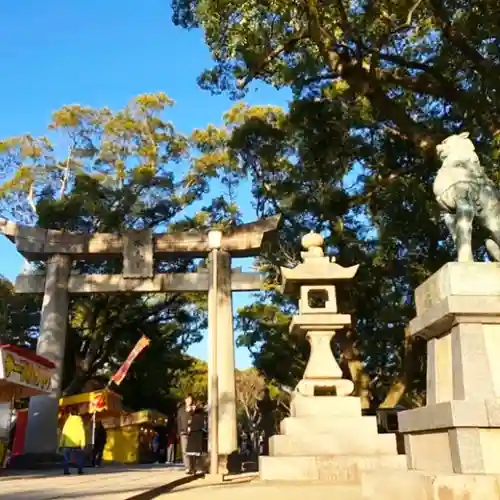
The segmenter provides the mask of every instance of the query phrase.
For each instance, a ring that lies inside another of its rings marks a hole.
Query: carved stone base
[[[324,480],[340,484],[360,484],[360,471],[386,468],[405,470],[405,457],[398,455],[395,437],[391,434],[378,435],[376,417],[363,417],[361,413],[361,403],[358,397],[313,396],[307,397],[295,392],[291,405],[291,416],[281,421],[281,434],[272,436],[269,441],[269,457],[260,457],[260,478],[267,480]]]
[[[309,359],[303,377],[295,390],[303,395],[314,396],[319,391],[331,389],[332,395],[341,396],[347,396],[353,392],[354,384],[349,380],[343,380],[342,372],[332,352],[331,341],[337,330],[350,323],[350,315],[328,313],[314,314],[301,314],[292,318],[291,331],[305,332],[311,348]]]

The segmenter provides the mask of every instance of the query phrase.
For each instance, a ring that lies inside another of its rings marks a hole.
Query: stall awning
[[[60,408],[70,406],[77,407],[80,414],[105,412],[114,414],[118,414],[122,411],[121,402],[121,396],[113,391],[104,388],[103,390],[88,392],[60,398],[59,403]]]
[[[49,394],[52,392],[51,385],[51,378],[55,369],[55,364],[49,360],[28,349],[13,345],[5,344],[0,346],[0,402],[23,398],[41,394]]]
[[[156,410],[146,410],[148,409],[129,413],[124,413],[119,417],[106,419],[103,423],[106,427],[112,428],[117,427],[124,427],[149,424],[154,426],[157,425],[164,425],[167,421],[167,417]]]

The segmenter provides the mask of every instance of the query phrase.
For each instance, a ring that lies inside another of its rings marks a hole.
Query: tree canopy
[[[77,105],[64,107],[53,114],[48,137],[21,136],[0,141],[0,161],[4,182],[0,189],[0,211],[8,218],[49,228],[94,233],[146,228],[175,231],[181,228],[201,228],[207,225],[231,223],[236,214],[221,196],[202,206],[209,189],[206,179],[188,177],[189,141],[166,120],[166,113],[173,104],[167,95],[160,93],[140,95],[122,110],[98,109]],[[161,293],[141,296],[136,294],[71,296],[64,384],[64,394],[80,392],[90,378],[110,378],[143,333],[151,339],[151,345],[134,364],[121,389],[127,406],[150,405],[160,409],[166,405],[179,378],[179,370],[189,367],[190,362],[183,353],[194,342],[199,341],[206,322],[206,298],[197,294]],[[73,261],[73,273],[120,273],[121,263],[110,258],[103,263]],[[177,259],[166,262],[155,262],[157,272],[180,272],[195,270],[197,263],[190,259]],[[185,210],[197,203],[199,210]]]
[[[434,147],[449,134],[465,130],[471,133],[484,167],[497,183],[500,178],[494,168],[500,152],[499,104],[500,46],[497,29],[500,13],[495,2],[439,0],[352,2],[345,0],[324,3],[316,0],[253,1],[173,0],[174,22],[186,28],[201,27],[215,64],[200,76],[199,85],[214,93],[225,92],[238,99],[257,81],[292,90],[292,99],[288,111],[270,106],[250,107],[238,104],[225,115],[223,126],[199,131],[196,137],[207,152],[207,161],[200,163],[207,175],[230,170],[235,178],[250,180],[259,215],[283,212],[286,221],[281,236],[281,252],[274,252],[260,264],[269,277],[269,290],[239,313],[240,343],[250,348],[256,364],[270,378],[293,387],[302,372],[308,349],[303,339],[292,339],[287,332],[290,315],[295,312],[296,300],[281,297],[276,288],[278,266],[296,264],[300,234],[312,229],[327,235],[326,246],[342,265],[362,264],[353,285],[339,294],[342,310],[353,314],[353,329],[337,339],[336,348],[346,374],[354,379],[365,406],[392,405],[404,395],[410,405],[423,401],[423,345],[406,338],[405,327],[414,314],[413,291],[424,279],[454,257],[450,238],[440,221],[431,186],[438,165]]]
[[[392,405],[404,396],[409,404],[422,402],[424,382],[423,344],[406,337],[406,325],[414,314],[413,293],[416,286],[454,256],[451,238],[440,221],[431,186],[438,165],[434,146],[451,133],[469,130],[488,174],[498,184],[500,175],[495,168],[500,154],[499,98],[500,48],[498,37],[500,10],[493,0],[386,0],[374,1],[264,0],[172,0],[173,22],[185,28],[201,28],[214,63],[198,79],[203,89],[241,99],[254,84],[263,83],[292,92],[289,108],[237,104],[224,115],[223,123],[183,136],[164,118],[171,101],[165,94],[142,94],[121,111],[67,105],[53,115],[49,137],[21,136],[0,141],[0,174],[5,181],[0,190],[0,213],[10,218],[49,227],[94,232],[148,227],[172,230],[236,224],[241,220],[236,190],[249,184],[258,216],[282,213],[285,218],[278,245],[257,261],[269,284],[252,305],[238,311],[239,343],[249,348],[257,368],[279,386],[293,387],[303,372],[308,350],[305,339],[290,337],[287,326],[298,305],[295,297],[284,297],[278,292],[279,266],[294,266],[299,260],[300,236],[311,229],[326,235],[326,248],[343,265],[361,264],[356,281],[339,292],[340,309],[353,317],[353,328],[336,337],[335,348],[345,374],[353,379],[365,406]],[[88,377],[115,368],[143,330],[162,349],[150,349],[143,357],[155,362],[149,384],[168,366],[175,381],[174,358],[167,358],[196,340],[205,321],[204,301],[183,293],[150,298],[125,296],[76,298],[72,303],[69,348],[78,369],[66,381],[72,392]],[[191,216],[185,216],[185,210],[204,200],[214,177],[227,189],[227,196],[218,194]],[[115,261],[98,264],[74,263],[74,271],[109,272],[120,268]],[[192,270],[196,262],[158,262],[158,270]]]

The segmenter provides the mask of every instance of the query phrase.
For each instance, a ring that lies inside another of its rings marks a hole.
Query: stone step
[[[269,455],[274,456],[347,455],[367,455],[380,454],[382,455],[397,454],[397,445],[395,436],[392,434],[384,434],[376,435],[368,440],[363,434],[353,433],[348,434],[334,431],[328,434],[324,433],[315,433],[312,428],[309,432],[301,435],[276,435],[270,438],[269,443]]]
[[[319,417],[288,417],[282,420],[280,424],[281,434],[288,435],[301,435],[308,434],[312,429],[315,434],[325,433],[329,434],[333,433],[337,433],[349,434],[356,433],[361,435],[368,439],[373,438],[378,435],[377,420],[375,416],[360,416],[357,418],[347,417]]]
[[[344,397],[328,396],[303,396],[299,394],[295,394],[291,403],[291,417],[326,417],[330,416],[353,417],[357,417],[361,416],[361,405],[360,398],[348,396]]]
[[[327,481],[338,484],[359,484],[363,473],[371,471],[403,471],[407,471],[406,457],[401,455],[393,456],[314,456],[288,457],[260,456],[259,461],[259,475],[262,480],[318,481]]]

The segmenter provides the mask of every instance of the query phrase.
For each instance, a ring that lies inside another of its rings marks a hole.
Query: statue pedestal
[[[383,474],[371,474],[364,477],[364,498],[372,500],[393,498],[430,499],[441,499],[445,489],[450,499],[466,498],[472,500],[500,499],[500,362],[500,265],[487,263],[448,263],[416,289],[417,316],[410,324],[411,334],[423,337],[428,340],[427,361],[427,403],[425,407],[399,413],[399,429],[404,435],[408,469],[413,472],[405,484],[407,473],[395,481]]]
[[[354,388],[352,381],[343,379],[341,371],[331,349],[330,342],[336,331],[350,323],[350,315],[328,313],[300,314],[294,317],[290,327],[293,333],[305,333],[311,345],[311,353],[303,378],[296,387],[291,404],[291,416],[281,421],[281,434],[271,437],[269,443],[269,456],[260,456],[260,477],[264,480],[322,480],[332,482],[339,488],[352,487],[353,493],[358,494],[361,471],[377,469],[405,470],[405,458],[397,454],[396,436],[390,434],[378,435],[376,416],[366,417],[361,416],[361,398],[349,396]],[[323,395],[329,391],[336,395]],[[333,489],[332,494],[341,493]]]

